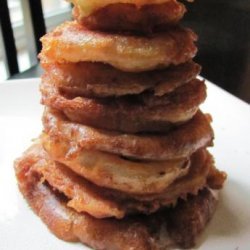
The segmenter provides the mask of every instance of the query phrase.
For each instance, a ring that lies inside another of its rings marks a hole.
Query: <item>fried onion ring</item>
[[[126,193],[147,194],[158,193],[162,192],[177,179],[187,174],[190,164],[190,160],[186,158],[172,161],[140,162],[121,158],[120,156],[98,151],[91,151],[83,149],[78,149],[77,145],[74,145],[68,141],[61,138],[52,138],[45,134],[42,137],[42,143],[45,149],[53,159],[60,162],[69,167],[74,171],[85,178],[99,186],[105,187],[122,191]]]
[[[75,22],[66,22],[59,26],[53,31],[47,34],[41,39],[43,47],[40,57],[42,61],[49,62],[58,62],[58,63],[87,61],[94,62],[101,62],[109,64],[121,70],[131,72],[136,72],[152,70],[158,68],[163,68],[172,64],[177,65],[188,61],[195,56],[197,49],[194,43],[198,37],[190,30],[178,27],[172,28],[166,32],[154,34],[152,37],[144,37],[102,33],[88,30],[83,26]]]
[[[42,103],[52,108],[62,111],[71,121],[98,128],[118,131],[130,133],[145,132],[165,132],[175,125],[183,123],[189,120],[194,116],[198,109],[200,104],[206,99],[206,87],[203,81],[196,79],[189,83],[178,88],[170,94],[160,97],[156,97],[148,93],[132,96],[127,96],[116,98],[94,99],[90,98],[78,97],[73,98],[60,93],[57,88],[48,81],[51,79],[44,76],[40,89],[42,93]]]
[[[82,15],[82,9],[77,2],[73,11],[73,15],[76,20],[80,23],[84,25],[88,28],[92,30],[113,31],[130,31],[144,33],[152,33],[153,31],[166,29],[167,26],[177,24],[181,19],[186,11],[185,6],[175,0],[170,0],[166,2],[161,4],[147,4],[138,8],[137,4],[131,3],[113,3],[98,9],[89,15],[88,16]]]
[[[154,5],[168,3],[172,1],[170,0],[118,0],[104,0],[100,1],[92,0],[69,0],[76,6],[80,9],[81,18],[89,15],[100,9],[101,9],[109,5],[119,4],[132,4],[136,6],[136,8],[140,9],[147,5]]]
[[[62,92],[69,95],[91,97],[101,97],[120,96],[132,94],[140,94],[146,90],[150,90],[154,92],[154,95],[159,96],[172,92],[176,88],[192,80],[200,73],[201,67],[192,61],[176,66],[171,66],[163,70],[159,70],[146,72],[136,73],[124,72],[116,69],[106,64],[100,63],[81,62],[79,63],[46,63],[42,61],[41,64],[47,74],[48,82],[55,84]]]
[[[79,212],[86,212],[98,218],[113,217],[121,218],[128,214],[141,212],[142,213],[150,213],[154,212],[163,206],[168,206],[176,203],[177,199],[180,198],[186,199],[188,193],[195,194],[206,185],[208,175],[212,166],[211,158],[206,151],[200,151],[194,154],[191,159],[191,167],[189,173],[178,181],[174,183],[161,194],[154,194],[140,196],[132,195],[114,190],[97,186],[89,182],[83,178],[77,175],[65,166],[56,162],[52,161],[45,151],[44,151],[39,143],[31,147],[24,155],[23,157],[16,162],[16,169],[21,168],[28,168],[32,164],[32,171],[36,173],[41,182],[47,182],[54,190],[64,194],[67,198],[67,205]]]
[[[167,209],[149,216],[140,215],[128,217],[122,220],[108,219],[97,219],[85,213],[78,213],[68,207],[63,196],[55,192],[54,193],[52,188],[44,183],[33,169],[34,161],[31,155],[27,154],[17,162],[15,169],[20,190],[34,212],[39,216],[52,232],[59,238],[66,241],[80,241],[96,249],[111,249],[122,250],[131,248],[139,250],[155,249],[157,250],[178,244],[178,246],[188,248],[193,247],[197,237],[212,216],[216,206],[216,200],[210,191],[205,189],[196,196],[189,196],[187,200],[179,202],[175,208]]]
[[[207,118],[205,115],[199,112],[188,122],[170,131],[169,133],[156,135],[146,134],[135,135],[98,129],[75,123],[70,122],[63,114],[55,110],[46,108],[44,114],[43,121],[45,132],[51,136],[59,136],[72,141],[85,149],[92,150],[97,150],[121,155],[138,159],[161,160],[170,160],[188,157],[197,150],[206,146],[212,145],[213,135],[213,131]]]

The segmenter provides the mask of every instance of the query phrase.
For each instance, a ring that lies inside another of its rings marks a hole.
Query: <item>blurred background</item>
[[[198,46],[200,50],[195,60],[204,67],[201,75],[221,87],[245,101],[250,103],[250,0],[197,0],[192,3],[186,3],[189,11],[186,15],[183,22],[185,26],[191,27],[199,36]],[[71,18],[71,6],[68,2],[61,0],[1,0],[0,16],[1,20],[0,33],[0,80],[39,77],[41,73],[36,56],[40,45],[33,36],[33,32],[38,39],[44,32],[52,29],[60,23]],[[3,36],[6,23],[6,13],[3,6],[5,2],[9,10],[9,15],[14,37],[14,43],[17,53],[17,66],[11,73],[8,67],[8,62],[6,54],[6,43],[9,51],[10,41]],[[44,26],[39,21],[39,15],[34,14],[34,10],[38,10],[42,8],[42,16],[44,20]],[[41,32],[37,32],[39,27]],[[33,11],[29,11],[32,7]]]
[[[7,2],[7,6],[9,10],[11,24],[13,30],[18,59],[18,66],[21,73],[37,63],[34,57],[36,57],[36,50],[34,49],[34,45],[29,33],[31,30],[30,23],[32,18],[29,18],[29,0],[0,0]],[[42,7],[45,24],[46,31],[49,31],[62,22],[71,18],[71,7],[69,3],[63,0],[41,0]],[[6,63],[6,59],[4,54],[3,39],[0,38],[0,81],[8,78],[9,74]],[[39,9],[39,6],[36,6],[38,1],[33,1],[35,8]],[[1,26],[6,25],[4,22]],[[34,56],[29,54],[34,53]],[[30,51],[32,47],[33,51]]]
[[[192,4],[187,4],[189,12],[186,15],[184,22],[188,27],[192,27],[199,36],[198,46],[199,50],[196,60],[198,62],[203,66],[202,76],[206,78],[247,102],[250,103],[250,0],[195,0]]]

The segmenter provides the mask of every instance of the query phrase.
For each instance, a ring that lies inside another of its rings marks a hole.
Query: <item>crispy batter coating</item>
[[[206,186],[212,189],[217,190],[222,188],[226,179],[226,175],[224,172],[220,171],[215,167],[214,163],[214,159],[212,155],[208,151],[203,149],[196,152],[191,156],[191,164],[190,169],[188,174],[177,180],[170,186],[165,190],[167,191],[158,194],[140,195],[131,195],[132,198],[139,201],[148,202],[159,202],[163,206],[169,204],[167,201],[170,201],[175,195],[183,199],[187,198],[185,193],[180,194],[180,190],[191,190],[187,193],[197,194],[198,190],[197,188],[198,186],[202,187]],[[206,181],[203,179],[206,175]]]
[[[125,211],[118,203],[111,200],[102,195],[102,192],[96,187],[84,179],[79,177],[71,171],[66,168],[62,165],[56,162],[54,162],[44,150],[38,142],[32,146],[26,151],[21,159],[17,161],[16,165],[19,168],[29,168],[35,173],[37,173],[37,177],[43,182],[46,180],[49,183],[53,184],[53,188],[58,190],[64,193],[69,199],[67,206],[74,208],[78,212],[86,212],[97,218],[112,217],[122,218],[125,214]]]
[[[17,161],[15,169],[18,180],[18,184],[21,192],[35,213],[41,218],[51,231],[59,238],[68,241],[80,241],[97,250],[122,250],[126,249],[149,250],[154,250],[167,249],[170,247],[176,246],[188,248],[194,246],[196,238],[213,215],[217,203],[211,192],[205,189],[196,196],[189,196],[186,201],[180,201],[175,208],[166,209],[154,214],[147,216],[139,215],[127,217],[121,220],[111,219],[97,219],[85,213],[78,213],[71,209],[67,205],[67,201],[61,194],[54,192],[52,188],[44,182],[42,182],[39,176],[32,166],[37,159],[27,155],[21,160]]]
[[[65,138],[74,142],[84,149],[93,150],[97,150],[121,155],[138,159],[159,160],[168,160],[177,159],[189,156],[196,151],[201,148],[211,145],[213,138],[213,131],[206,116],[200,112],[199,112],[188,122],[172,130],[165,134],[159,134],[155,135],[149,134],[129,134],[97,129],[83,125],[71,122],[61,113],[55,110],[46,108],[43,117],[44,131],[51,136],[57,136]]]
[[[196,79],[202,67],[192,61],[197,51],[196,44],[197,36],[190,30],[177,25],[186,11],[184,5],[176,0],[69,0],[75,5],[73,13],[76,20],[64,23],[42,38],[43,49],[40,54],[41,64],[45,71],[40,88],[42,93],[42,103],[46,106],[43,118],[44,131],[40,138],[14,163],[19,189],[34,211],[58,238],[68,241],[79,241],[97,250],[160,250],[179,247],[186,248],[193,247],[197,238],[213,215],[217,201],[210,189],[222,189],[227,174],[216,169],[213,158],[206,148],[212,145],[214,135],[210,125],[211,119],[199,110],[199,105],[206,99],[206,88],[204,82]]]
[[[68,117],[70,121],[90,126],[97,128],[125,132],[129,133],[146,132],[166,132],[172,127],[188,121],[195,115],[200,105],[206,98],[206,87],[203,81],[196,79],[178,88],[174,91],[158,98],[150,93],[143,93],[139,95],[127,96],[112,98],[104,98],[98,99],[75,96],[69,96],[60,92],[56,86],[49,82],[49,78],[44,76],[40,88],[42,95],[42,104],[61,111]]]
[[[223,187],[223,185],[227,178],[227,173],[219,170],[216,168],[211,168],[208,177],[207,182],[208,186],[212,188],[213,189],[222,189]]]
[[[102,33],[88,30],[83,26],[75,22],[66,22],[59,26],[53,31],[47,34],[41,39],[43,47],[40,57],[42,61],[49,62],[56,62],[60,63],[71,62],[75,63],[83,61],[96,62],[101,62],[109,64],[121,70],[131,72],[138,72],[152,70],[158,68],[163,68],[173,64],[174,66],[188,61],[195,56],[197,49],[194,43],[197,37],[191,30],[179,27],[172,28],[165,32],[157,33],[149,37],[144,37],[128,35]]]
[[[52,158],[68,166],[74,171],[97,185],[122,191],[128,193],[144,194],[161,193],[177,179],[187,174],[190,166],[190,159],[186,158],[170,161],[147,161],[132,161],[113,154],[97,151],[91,151],[83,149],[79,149],[76,144],[73,143],[62,138],[53,138],[45,134],[41,137],[43,146]]]
[[[94,0],[70,0],[73,4],[79,8],[81,13],[80,13],[82,17],[87,16],[104,7],[109,5],[120,4],[118,3],[125,4],[132,4],[136,6],[139,9],[146,5],[154,5],[167,3],[172,1],[170,0],[118,0],[120,1],[114,0],[104,0],[100,1]]]
[[[104,6],[96,10],[89,15],[82,15],[82,11],[80,7],[77,3],[73,11],[74,18],[80,23],[84,25],[88,28],[92,30],[112,31],[130,31],[149,34],[153,32],[166,29],[167,26],[177,24],[184,15],[186,11],[185,6],[175,0],[170,0],[166,2],[159,4],[147,4],[139,7],[134,3],[115,3]]]
[[[84,150],[72,152],[76,147],[72,145],[72,149],[67,147],[68,151],[62,149],[62,144],[65,145],[65,143],[58,139],[45,137],[43,140],[43,145],[46,150],[53,159],[64,164],[79,175],[89,180],[99,186],[113,189],[114,190],[110,193],[115,201],[115,194],[114,189],[120,191],[118,196],[126,200],[129,197],[142,201],[149,201],[155,203],[159,200],[163,201],[158,205],[168,205],[176,201],[176,197],[185,197],[186,192],[189,193],[194,193],[203,186],[206,185],[213,189],[222,189],[226,176],[224,172],[221,172],[215,168],[212,156],[203,150],[192,155],[188,166],[184,166],[185,168],[181,174],[167,185],[164,185],[163,180],[159,177],[159,182],[154,186],[150,185],[150,180],[145,177],[152,179],[154,174],[153,170],[148,170],[149,162],[147,166],[144,162],[145,171],[138,169],[130,170],[131,176],[128,172],[124,173],[130,167],[135,166],[134,162],[127,160],[125,161],[117,160],[118,157],[109,158],[103,156],[106,156],[96,151],[87,152],[87,160]],[[171,171],[173,171],[173,167],[169,166],[169,171],[165,170],[167,175],[171,175]],[[163,184],[162,188],[158,189],[161,184]],[[159,172],[161,176],[165,173]],[[110,165],[116,168],[111,169]],[[97,155],[101,158],[96,159]],[[141,191],[144,187],[145,192]],[[121,163],[121,166],[115,164]],[[143,183],[147,181],[147,185]],[[150,172],[153,175],[150,177]],[[135,177],[131,174],[134,173]]]
[[[191,158],[191,167],[189,173],[172,184],[161,193],[157,194],[130,194],[111,189],[100,187],[90,182],[73,172],[66,166],[53,161],[43,149],[38,142],[30,148],[16,163],[16,169],[30,167],[37,175],[41,182],[47,182],[52,188],[64,194],[67,201],[67,205],[78,212],[86,212],[97,218],[113,217],[122,218],[127,214],[136,213],[145,213],[149,214],[154,212],[164,206],[169,206],[176,203],[179,198],[186,199],[188,194],[195,194],[207,184],[207,179],[210,172],[214,169],[212,158],[204,149],[194,154]],[[221,174],[218,172],[218,176]]]
[[[102,97],[119,96],[135,94],[139,94],[147,90],[152,91],[157,97],[172,92],[175,88],[179,87],[195,78],[201,72],[201,67],[192,61],[176,66],[171,66],[163,70],[158,70],[138,73],[124,72],[116,69],[106,64],[100,63],[83,62],[77,63],[46,63],[46,60],[41,62],[42,67],[46,70],[46,81],[57,86],[61,92],[72,96],[95,97]]]

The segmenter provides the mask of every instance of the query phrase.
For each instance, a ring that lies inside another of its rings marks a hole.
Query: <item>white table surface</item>
[[[13,169],[13,162],[31,143],[31,139],[37,137],[42,130],[41,121],[42,107],[39,103],[40,95],[38,89],[39,79],[30,79],[0,83],[0,250],[67,250],[88,249],[77,243],[66,243],[54,237],[40,220],[29,208],[19,192],[17,187]],[[214,119],[213,125],[216,137],[215,146],[211,149],[216,159],[217,166],[228,172],[228,179],[224,188],[220,195],[220,201],[216,214],[200,240],[197,249],[208,250],[250,250],[250,106],[207,81],[208,89],[208,97],[206,103],[201,107],[205,111],[211,113]]]

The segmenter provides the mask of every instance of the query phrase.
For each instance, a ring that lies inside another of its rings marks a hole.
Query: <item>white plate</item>
[[[11,81],[0,84],[0,250],[7,250],[81,250],[86,249],[81,244],[63,242],[52,235],[41,221],[30,209],[18,191],[13,169],[13,162],[31,143],[31,139],[37,137],[42,130],[41,121],[42,108],[39,104],[40,96],[38,90],[39,78],[29,80]],[[197,248],[204,250],[250,250],[250,244],[250,106],[208,82],[208,99],[202,109],[212,113],[214,120],[213,125],[216,137],[215,147],[211,150],[215,156],[218,167],[228,172],[228,180],[220,196],[220,202],[216,214],[203,235]]]

